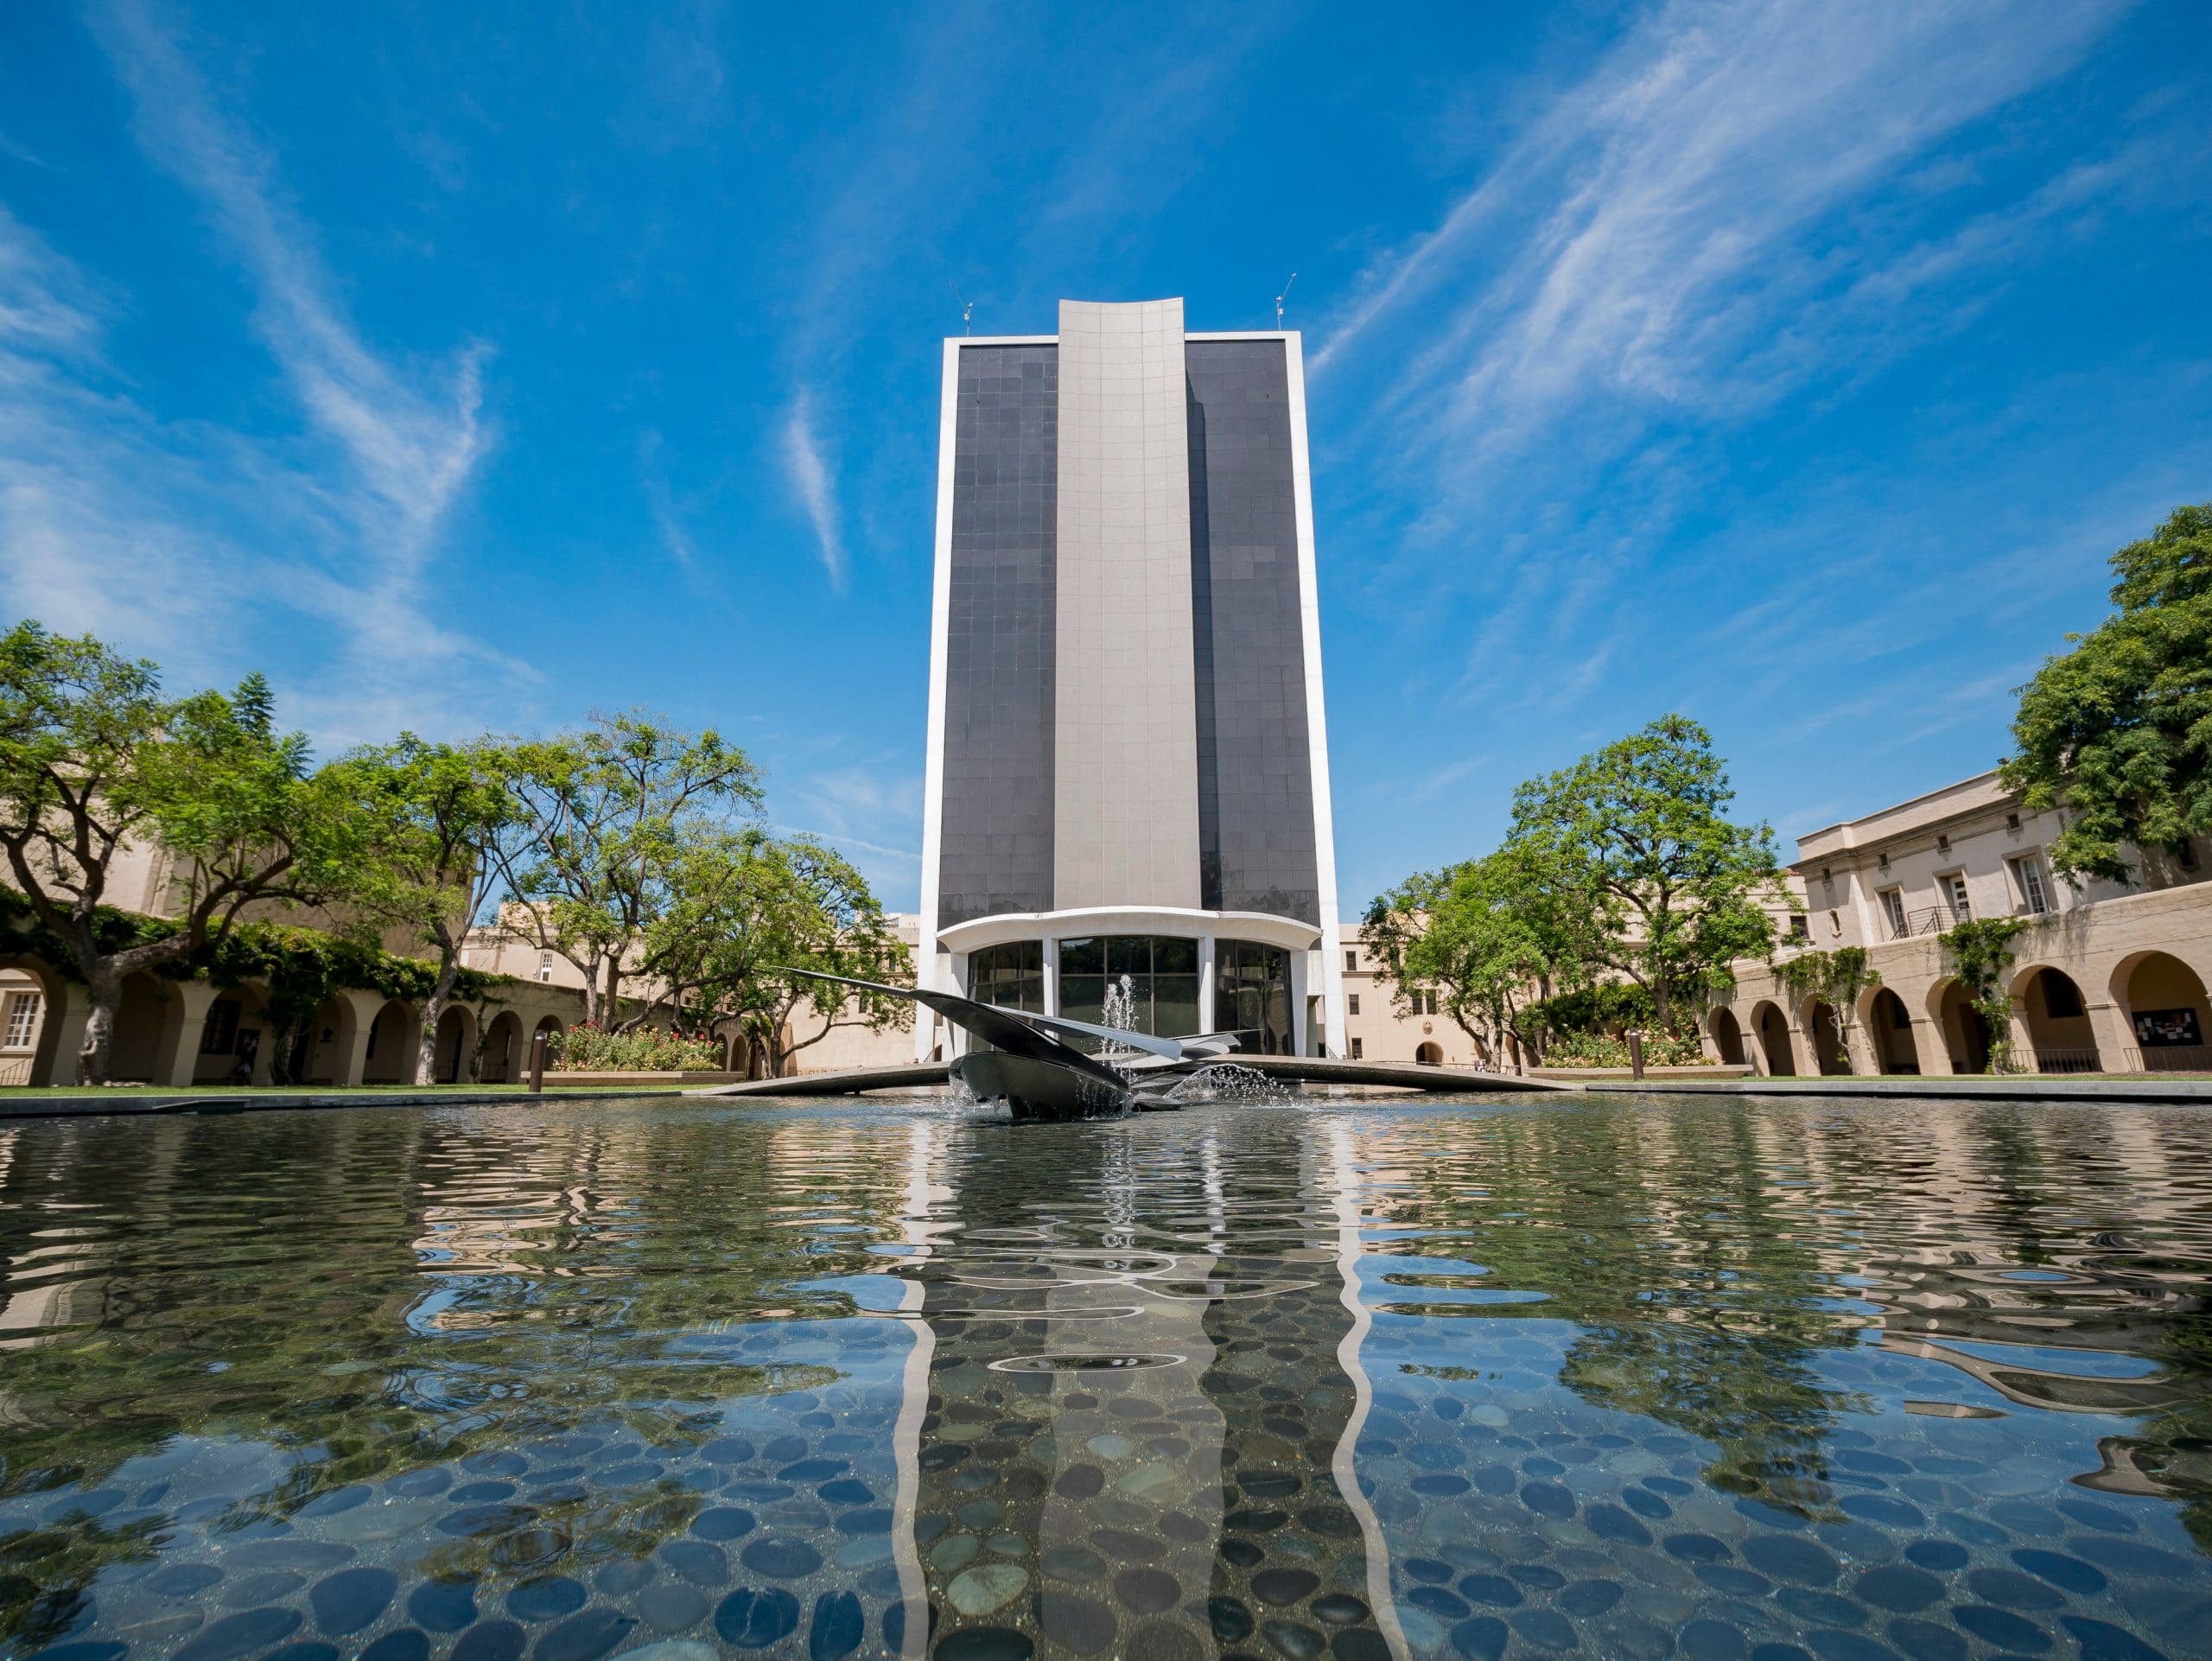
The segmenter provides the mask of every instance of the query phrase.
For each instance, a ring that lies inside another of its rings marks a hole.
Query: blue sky
[[[1489,847],[1514,784],[1673,708],[1705,721],[1732,761],[1742,808],[1789,836],[1980,770],[2001,754],[2012,686],[2105,608],[2105,555],[2183,501],[2212,498],[2211,29],[2202,5],[1986,4],[724,7],[700,4],[237,6],[19,0],[0,10],[0,577],[6,608],[159,657],[179,681],[229,681],[258,665],[325,749],[396,731],[532,730],[635,704],[724,729],[766,764],[774,820],[841,840],[896,907],[916,899],[939,340],[971,298],[977,333],[1050,331],[1057,298],[1185,297],[1193,329],[1266,326],[1286,274],[1307,353],[1340,881],[1348,912],[1402,874]]]

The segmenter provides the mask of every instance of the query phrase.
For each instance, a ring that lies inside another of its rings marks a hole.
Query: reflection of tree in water
[[[1812,1360],[1816,1350],[1853,1343],[1868,1319],[1833,1308],[1832,1267],[1802,1239],[1802,1196],[1773,1188],[1767,1174],[1776,1154],[1740,1113],[1722,1136],[1636,1116],[1557,1115],[1484,1120],[1478,1190],[1430,1181],[1391,1197],[1392,1220],[1442,1231],[1442,1239],[1376,1247],[1408,1257],[1397,1307],[1428,1316],[1565,1321],[1581,1329],[1562,1361],[1560,1381],[1597,1404],[1635,1413],[1718,1444],[1721,1451],[1707,1473],[1715,1486],[1806,1511],[1827,1504],[1821,1443],[1838,1414],[1858,1404],[1821,1383]],[[1423,1276],[1418,1259],[1448,1249],[1480,1263],[1484,1288],[1542,1294],[1538,1303],[1423,1302],[1422,1285],[1456,1277]]]
[[[1637,1413],[1717,1445],[1707,1477],[1718,1486],[1811,1513],[1828,1504],[1824,1442],[1842,1416],[1869,1404],[1824,1382],[1822,1353],[1855,1346],[1870,1327],[1897,1335],[2138,1355],[2164,1366],[2143,1379],[2080,1381],[2103,1410],[2139,1416],[2123,1448],[2139,1492],[2203,1493],[2212,1370],[2207,1364],[2203,1299],[2212,1263],[2195,1257],[2160,1280],[2089,1250],[2116,1206],[2131,1224],[2146,1206],[2156,1222],[2185,1216],[2204,1163],[2152,1117],[2125,1134],[2111,1115],[1925,1107],[1912,1116],[1726,1102],[1638,1113],[1495,1115],[1455,1126],[1461,1140],[1447,1150],[1425,1146],[1418,1125],[1394,1128],[1368,1150],[1392,1179],[1385,1203],[1390,1220],[1439,1233],[1376,1248],[1405,1257],[1395,1307],[1428,1316],[1567,1321],[1578,1327],[1559,1376],[1586,1400]],[[1450,1253],[1480,1264],[1479,1286],[1542,1295],[1529,1304],[1450,1302],[1436,1289],[1470,1282],[1460,1263],[1423,1273],[1420,1260]],[[2022,1265],[2050,1270],[2051,1279],[2017,1279]],[[1958,1365],[1964,1352],[1929,1353]]]
[[[285,1520],[337,1490],[586,1429],[635,1436],[647,1448],[693,1448],[718,1434],[729,1400],[826,1382],[830,1369],[740,1362],[715,1326],[751,1319],[765,1305],[809,1315],[849,1313],[849,1301],[786,1283],[878,1266],[864,1248],[890,1232],[882,1175],[833,1136],[780,1162],[811,1170],[808,1182],[781,1184],[772,1137],[738,1131],[739,1147],[614,1111],[607,1117],[518,1126],[407,1112],[131,1123],[127,1137],[43,1126],[0,1174],[0,1257],[10,1310],[30,1313],[8,1339],[0,1374],[0,1497],[54,1492],[54,1520],[0,1534],[0,1639],[29,1644],[66,1626],[101,1569],[147,1557],[168,1526],[162,1514],[120,1524],[57,1508],[179,1437],[264,1445],[281,1461],[276,1481],[234,1499],[208,1526],[222,1533]],[[687,1527],[702,1503],[691,1492],[658,1481],[560,1494],[486,1514],[484,1530],[435,1549],[436,1572],[514,1575],[646,1554]],[[802,1211],[832,1177],[856,1231],[833,1253],[807,1230],[775,1226],[780,1191]],[[75,1235],[58,1251],[53,1236],[63,1218]]]

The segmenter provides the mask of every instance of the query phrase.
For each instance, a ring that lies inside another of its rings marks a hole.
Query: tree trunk
[[[460,965],[458,948],[449,944],[442,947],[438,974],[430,995],[425,1001],[412,1083],[419,1086],[435,1083],[437,1034],[442,1018],[457,977]]]
[[[620,1015],[619,991],[621,977],[619,955],[610,955],[606,961],[604,971],[604,987],[601,999],[601,1009],[597,1020],[602,1031],[611,1031]]]
[[[124,978],[109,960],[86,971],[86,987],[91,1007],[77,1060],[76,1083],[96,1086],[108,1083],[116,1020]]]

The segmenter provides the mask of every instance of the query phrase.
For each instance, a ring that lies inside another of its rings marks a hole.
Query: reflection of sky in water
[[[0,1193],[0,1654],[394,1661],[704,1661],[710,1654],[1311,1658],[1592,1654],[1756,1661],[2202,1654],[2212,1587],[2191,1528],[2212,1541],[2206,1292],[2212,1281],[2212,1153],[2197,1114],[2153,1110],[1703,1103],[1661,1110],[1588,1101],[1506,1109],[1340,1103],[1014,1130],[936,1103],[861,1102],[781,1110],[666,1103],[10,1126]]]

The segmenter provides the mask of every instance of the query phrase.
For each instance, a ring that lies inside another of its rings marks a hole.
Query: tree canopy
[[[714,729],[689,734],[642,711],[594,716],[582,729],[547,740],[518,741],[507,746],[506,784],[520,805],[518,834],[499,843],[497,856],[514,907],[505,914],[507,926],[531,944],[566,958],[586,979],[586,1019],[602,1026],[620,1024],[623,983],[639,972],[646,941],[673,905],[690,850],[702,833],[729,828],[755,811],[762,795],[757,771],[742,749],[725,742]]]
[[[1733,793],[1708,733],[1694,722],[1672,715],[1516,790],[1508,837],[1491,855],[1411,878],[1375,901],[1366,920],[1379,971],[1404,1008],[1413,990],[1433,988],[1464,1030],[1494,1047],[1506,1034],[1541,1053],[1545,1016],[1534,1007],[1561,992],[1624,979],[1649,996],[1659,1028],[1671,1032],[1681,1010],[1701,1003],[1726,980],[1732,960],[1770,954],[1775,941],[1770,910],[1788,907],[1769,827],[1738,824],[1726,815]]]
[[[2212,831],[2212,503],[2179,507],[2151,537],[2129,544],[2111,555],[2116,614],[2046,662],[2022,691],[2012,731],[2015,748],[2001,766],[2002,780],[2035,810],[2064,807],[2067,824],[2046,850],[2055,869],[2066,875],[2132,880],[2128,847],[2158,848]]]
[[[1607,971],[1626,977],[1650,994],[1660,1025],[1671,1028],[1675,1005],[1704,994],[1733,959],[1767,955],[1774,942],[1770,908],[1785,903],[1772,832],[1764,823],[1745,826],[1726,817],[1734,793],[1707,729],[1684,716],[1671,714],[1555,773],[1523,784],[1516,792],[1508,842],[1531,867],[1535,886],[1548,896],[1555,914],[1572,922],[1568,938],[1584,973]]]
[[[471,929],[490,901],[499,879],[501,843],[522,823],[523,805],[508,786],[509,760],[504,748],[487,741],[459,746],[429,741],[404,732],[393,744],[358,748],[335,764],[335,780],[364,814],[369,848],[345,895],[350,907],[365,919],[404,929],[415,943],[437,953],[437,976],[422,1005],[412,1083],[429,1083],[433,1079],[435,1045],[441,1018],[462,970],[462,953]]]
[[[211,690],[171,697],[152,662],[125,658],[92,637],[62,637],[26,620],[0,638],[0,839],[12,881],[88,990],[91,1009],[77,1069],[82,1082],[105,1082],[124,977],[175,962],[226,936],[252,904],[317,904],[345,890],[358,875],[365,844],[363,818],[326,770],[314,770],[305,735],[276,730],[268,683],[253,674],[229,695]],[[124,942],[102,931],[113,887],[132,850],[151,850],[164,908],[179,920],[176,928]]]
[[[663,1014],[690,1030],[734,1027],[772,1071],[839,1024],[887,1025],[906,1014],[895,1000],[850,998],[786,971],[807,968],[878,980],[907,978],[909,958],[859,871],[811,838],[772,837],[758,823],[760,778],[747,754],[713,731],[687,732],[641,711],[601,716],[556,736],[436,742],[408,732],[316,767],[304,735],[278,730],[270,687],[257,674],[230,692],[166,693],[156,665],[25,621],[0,639],[0,844],[13,894],[0,907],[5,933],[88,990],[90,1009],[77,1077],[105,1083],[124,979],[141,971],[267,983],[272,1076],[282,1079],[321,1001],[340,985],[385,986],[394,964],[372,932],[396,929],[429,958],[408,984],[422,1015],[415,1079],[428,1081],[439,1017],[452,997],[481,1000],[491,982],[462,963],[472,934],[493,919],[508,934],[566,957],[584,977],[587,1022],[626,1031]],[[279,927],[291,907],[324,907],[315,932]]]

